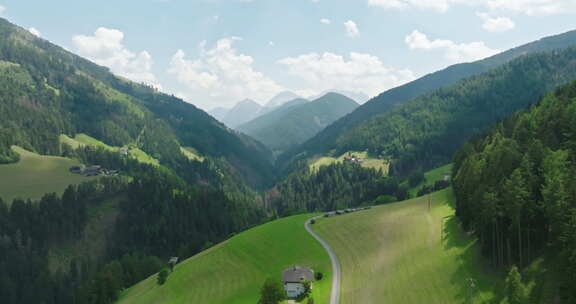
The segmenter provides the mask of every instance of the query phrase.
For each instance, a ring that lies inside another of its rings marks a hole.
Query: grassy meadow
[[[0,165],[0,197],[5,201],[9,203],[15,198],[34,199],[39,199],[46,193],[55,192],[60,194],[65,190],[68,185],[81,183],[90,180],[92,177],[86,177],[76,174],[69,173],[69,168],[80,164],[79,162],[68,158],[49,156],[43,156],[23,149],[15,146],[12,149],[20,155],[20,161],[13,164]]]
[[[70,136],[64,135],[60,135],[60,142],[70,145],[72,148],[76,149],[83,146],[92,146],[99,147],[115,152],[119,152],[122,147],[117,147],[108,145],[103,142],[96,139],[85,134],[78,134],[73,138],[68,137]],[[140,162],[154,165],[159,166],[159,161],[138,148],[125,146],[125,148],[129,148],[129,156],[136,158]]]
[[[385,160],[376,158],[370,157],[368,153],[364,152],[351,151],[346,153],[345,153],[338,157],[326,156],[322,156],[312,160],[309,164],[309,168],[313,171],[319,170],[318,169],[323,166],[327,166],[334,163],[342,163],[345,157],[350,153],[357,156],[363,160],[362,167],[369,168],[373,168],[377,170],[381,169],[384,174],[387,174],[389,169],[389,162]]]
[[[451,188],[431,194],[431,211],[428,210],[428,196],[344,215],[322,219],[314,226],[315,231],[331,245],[340,261],[342,270],[341,304],[396,303],[414,304],[429,303],[484,303],[496,297],[493,292],[500,283],[498,275],[485,270],[475,239],[470,238],[460,230],[451,205],[452,195]],[[470,288],[469,279],[474,279],[476,288]]]
[[[304,222],[314,215],[306,214],[280,219],[243,232],[225,242],[182,262],[175,267],[175,271],[169,276],[165,285],[159,286],[155,275],[126,290],[121,296],[119,303],[128,304],[169,303],[252,304],[257,303],[260,289],[266,278],[270,277],[280,281],[283,270],[295,264],[310,267],[325,274],[324,279],[313,284],[313,294],[316,304],[328,304],[332,277],[330,273],[331,267],[328,255],[320,244],[305,231]]]
[[[424,186],[432,186],[437,181],[443,180],[445,174],[451,174],[453,164],[447,164],[447,165],[440,167],[434,169],[424,173],[425,180],[419,184],[409,190],[411,197],[415,197],[420,189]]]

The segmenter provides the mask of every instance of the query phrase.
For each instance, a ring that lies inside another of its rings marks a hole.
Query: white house
[[[288,298],[295,298],[305,292],[303,281],[308,281],[312,282],[314,278],[314,273],[311,269],[295,265],[283,271],[283,281],[285,290],[287,294]]]

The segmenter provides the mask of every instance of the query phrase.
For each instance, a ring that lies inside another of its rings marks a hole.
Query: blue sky
[[[305,96],[317,94],[332,89],[359,91],[371,96],[415,78],[455,63],[475,60],[543,37],[576,29],[576,0],[251,0],[170,0],[74,1],[0,0],[0,10],[2,17],[38,33],[45,38],[111,69],[115,73],[139,81],[151,83],[205,109],[231,105],[244,98],[250,98],[262,103],[280,91],[290,90]]]

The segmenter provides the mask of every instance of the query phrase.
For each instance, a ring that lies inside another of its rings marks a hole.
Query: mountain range
[[[304,99],[296,99],[286,103],[278,108],[251,121],[237,127],[238,130],[258,140],[277,153],[287,150],[300,144],[310,138],[335,121],[354,110],[358,105],[355,101],[343,95],[335,93],[329,93],[317,99],[309,102]]]

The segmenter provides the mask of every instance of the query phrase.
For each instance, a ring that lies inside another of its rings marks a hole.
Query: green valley
[[[576,1],[365,1],[364,5],[349,1],[144,1],[137,6],[108,0],[59,4],[19,0],[0,3],[0,286],[1,304],[370,304],[374,303],[559,304],[576,303],[576,31],[534,40],[573,27]],[[14,25],[3,17],[14,19],[26,27]]]

